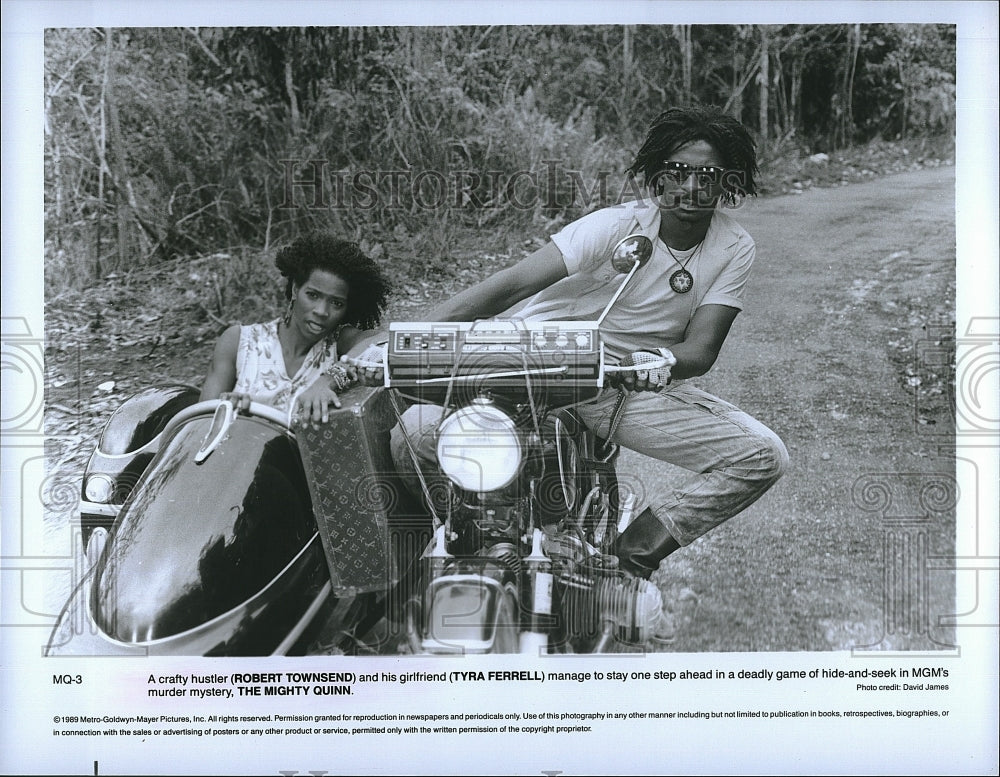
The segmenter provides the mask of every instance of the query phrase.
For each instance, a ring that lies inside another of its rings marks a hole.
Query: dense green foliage
[[[415,247],[434,257],[446,254],[451,231],[493,225],[517,226],[576,214],[622,192],[623,173],[649,119],[667,106],[697,101],[718,104],[754,128],[763,154],[797,159],[859,143],[948,135],[954,132],[955,29],[945,25],[675,26],[576,27],[52,29],[46,35],[45,96],[46,274],[49,284],[79,287],[114,270],[127,270],[170,257],[202,255],[246,245],[268,247],[306,228],[323,225],[353,237],[381,233],[410,236]]]

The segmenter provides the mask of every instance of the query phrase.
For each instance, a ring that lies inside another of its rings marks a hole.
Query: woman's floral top
[[[309,386],[324,372],[338,362],[335,336],[318,341],[309,352],[295,375],[291,377],[287,376],[278,330],[279,319],[270,322],[241,326],[239,346],[237,351],[235,392],[249,394],[253,401],[266,404],[289,413],[293,398]]]

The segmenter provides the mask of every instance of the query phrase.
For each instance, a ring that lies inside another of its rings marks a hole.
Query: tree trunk
[[[733,80],[730,94],[723,109],[742,121],[744,103],[743,98],[744,91],[754,78],[758,71],[760,60],[758,52],[748,53],[746,46],[747,42],[752,41],[754,34],[753,27],[749,25],[737,26],[737,41],[734,46],[733,65]]]
[[[761,48],[759,60],[759,72],[758,76],[759,88],[759,120],[758,122],[762,153],[767,148],[769,136],[769,109],[770,93],[769,32],[765,26],[760,26]]]
[[[775,126],[775,137],[783,138],[788,136],[791,125],[789,115],[789,110],[783,75],[783,63],[781,59],[779,47],[775,47],[771,64],[773,73],[772,80],[772,92],[774,97],[775,107],[773,122]]]
[[[632,96],[634,92],[633,73],[634,25],[624,25],[623,29],[622,48],[623,89],[619,106],[619,123],[623,132],[626,137],[630,125],[633,119],[633,111]]]
[[[907,131],[909,107],[909,99],[910,89],[907,80],[906,71],[902,61],[898,61],[898,73],[903,95],[902,102],[901,126],[899,135],[900,139],[905,139],[907,135]]]
[[[294,85],[291,56],[286,56],[284,62],[284,85],[290,108],[290,119],[291,129],[294,136],[298,136],[301,128],[301,118]]]
[[[634,25],[624,25],[623,30],[623,73],[626,79],[632,75],[633,63],[633,53]]]
[[[681,51],[682,79],[682,93],[681,97],[683,105],[690,105],[692,98],[692,84],[693,56],[691,34],[691,25],[674,25],[674,33],[679,43]]]
[[[743,94],[742,76],[745,58],[743,48],[740,40],[743,36],[739,34],[736,45],[733,46],[732,65],[731,95],[728,102],[731,115],[742,121],[743,105]]]
[[[849,44],[847,54],[848,58],[845,69],[845,78],[843,88],[843,96],[844,108],[842,116],[842,142],[847,146],[852,139],[854,125],[853,114],[853,88],[857,62],[861,41],[861,24],[856,24],[848,31],[848,40]]]
[[[792,119],[792,125],[797,135],[801,135],[802,125],[801,104],[802,74],[804,65],[803,58],[800,54],[796,54],[792,61],[790,69],[789,100]]]

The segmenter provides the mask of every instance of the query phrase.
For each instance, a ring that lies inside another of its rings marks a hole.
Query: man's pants
[[[669,386],[660,392],[630,392],[612,441],[657,460],[688,470],[691,474],[679,479],[665,466],[660,473],[653,461],[653,474],[641,486],[648,506],[678,543],[685,546],[753,503],[779,479],[788,464],[788,453],[777,435],[757,420],[724,401],[686,383]],[[433,405],[414,405],[404,414],[403,421],[433,492],[442,485],[434,461],[434,431],[440,419],[441,408]],[[575,407],[585,424],[601,438],[607,434],[618,390],[607,389],[593,402]],[[405,480],[419,492],[413,456],[398,427],[392,433],[394,459]],[[624,476],[623,493],[629,492],[628,476]]]

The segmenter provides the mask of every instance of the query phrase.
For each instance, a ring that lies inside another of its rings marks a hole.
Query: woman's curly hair
[[[306,283],[314,270],[324,270],[340,277],[347,283],[349,288],[346,313],[343,323],[353,325],[362,330],[373,329],[379,325],[391,291],[391,285],[374,262],[364,254],[358,245],[324,232],[316,232],[299,237],[277,254],[275,263],[282,276],[286,278],[285,297],[291,300],[294,288]]]
[[[641,173],[645,184],[649,186],[671,155],[684,145],[700,140],[707,142],[721,154],[727,171],[722,180],[724,190],[723,201],[734,207],[742,197],[757,194],[755,175],[759,174],[755,144],[747,128],[739,121],[716,107],[695,106],[686,108],[673,108],[661,113],[650,126],[645,141],[632,164],[625,172],[633,177]]]

